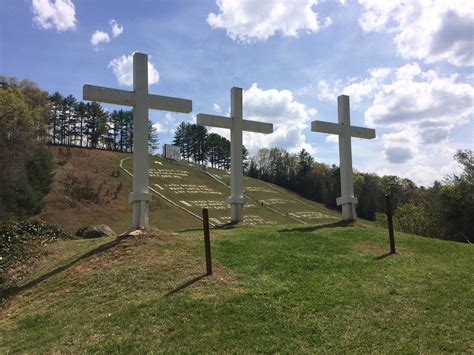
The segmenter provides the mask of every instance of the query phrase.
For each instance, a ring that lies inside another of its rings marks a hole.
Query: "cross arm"
[[[329,122],[317,121],[312,121],[311,124],[311,131],[319,132],[329,134],[333,134],[338,135],[342,134],[343,125],[338,124]],[[355,126],[350,126],[350,136],[360,138],[367,139],[371,139],[375,138],[375,130],[373,129]]]
[[[216,127],[220,128],[231,129],[232,127],[232,119],[231,119],[227,117],[212,115],[206,114],[198,114],[197,117],[197,125]]]
[[[134,93],[130,91],[97,86],[91,85],[83,85],[83,99],[86,100],[106,103],[119,105],[130,106],[134,106]]]
[[[185,113],[190,113],[192,110],[192,100],[170,97],[158,95],[149,94],[148,99],[148,104],[150,109],[154,109],[159,110],[176,112]]]
[[[355,126],[351,126],[350,132],[352,137],[362,138],[367,139],[374,139],[376,135],[374,129],[367,128]]]
[[[335,123],[319,121],[312,121],[311,124],[311,131],[319,132],[323,133],[330,134],[340,135],[342,132],[340,125]]]
[[[268,134],[273,133],[273,124],[261,122],[247,120],[243,120],[242,123],[242,127],[243,131],[248,131],[252,132]]]

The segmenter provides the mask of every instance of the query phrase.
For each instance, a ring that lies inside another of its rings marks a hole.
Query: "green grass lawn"
[[[110,239],[65,241],[50,245],[48,256],[39,263],[26,283],[0,312],[0,352],[146,352],[330,352],[473,352],[474,314],[474,251],[471,245],[397,234],[398,255],[382,257],[388,249],[386,231],[366,226],[344,227],[333,224],[325,227],[304,225],[245,227],[211,230],[215,274],[205,278],[201,230],[193,230],[180,234],[152,232],[150,236],[132,237],[118,242]]]

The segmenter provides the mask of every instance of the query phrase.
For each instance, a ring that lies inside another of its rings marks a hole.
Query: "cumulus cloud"
[[[309,126],[309,122],[315,118],[316,110],[312,109],[308,109],[305,105],[296,101],[291,91],[274,89],[264,90],[259,88],[255,82],[249,89],[244,92],[244,119],[273,123],[274,133],[267,135],[249,132],[244,133],[244,143],[251,153],[255,153],[258,149],[263,148],[280,147],[292,152],[296,152],[304,148],[312,154],[316,151],[307,143],[303,130]]]
[[[429,63],[445,60],[456,66],[474,66],[474,37],[472,33],[474,20],[474,7],[471,0],[433,1],[429,0],[393,1],[365,0],[358,0],[364,11],[359,19],[360,26],[366,32],[383,32],[392,33],[399,53],[404,59],[414,59],[423,60]]]
[[[127,86],[133,86],[133,56],[134,52],[127,56],[123,55],[110,61],[108,68],[112,69],[112,70],[118,81],[120,85]],[[159,79],[159,72],[149,60],[148,65],[148,81],[149,85],[153,84],[158,83]],[[148,59],[151,59],[150,55]]]
[[[219,13],[209,13],[207,20],[208,24],[214,29],[225,29],[229,37],[234,40],[242,42],[251,42],[257,40],[265,40],[279,32],[284,36],[289,36],[296,37],[300,31],[315,32],[321,28],[329,26],[332,20],[328,17],[319,22],[317,13],[313,11],[313,7],[317,6],[318,0],[267,0],[263,1],[257,0],[242,0],[238,1],[230,0],[217,0],[216,3],[219,8]]]
[[[394,71],[394,75],[389,82],[384,84],[376,93],[371,107],[365,113],[366,124],[378,127],[387,127],[414,126],[422,130],[431,128],[430,136],[434,137],[433,130],[439,128],[451,128],[466,121],[473,114],[474,88],[470,84],[458,82],[458,76],[454,75],[442,77],[434,70],[423,72],[417,63],[411,63],[403,66]]]
[[[123,26],[117,23],[116,20],[112,19],[109,23],[111,27],[111,35],[110,35],[106,32],[98,30],[93,33],[90,40],[91,45],[93,46],[95,50],[98,50],[101,43],[107,43],[111,41],[111,37],[113,38],[117,37],[123,33]]]
[[[32,3],[33,20],[40,28],[48,30],[53,28],[60,32],[69,30],[73,30],[76,28],[77,22],[75,15],[75,6],[71,0],[33,0]]]
[[[124,29],[122,25],[118,24],[115,19],[113,19],[109,21],[111,28],[113,37],[117,37],[122,34],[123,30]]]
[[[106,42],[110,42],[110,37],[107,32],[97,31],[93,33],[91,37],[90,42],[92,46],[97,48],[98,47],[100,43]]]

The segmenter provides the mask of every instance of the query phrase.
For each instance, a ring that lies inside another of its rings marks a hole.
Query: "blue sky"
[[[337,138],[309,131],[311,120],[337,121],[336,97],[342,93],[350,95],[352,124],[376,128],[376,140],[353,139],[353,167],[359,171],[403,176],[425,186],[455,172],[458,168],[452,157],[457,149],[473,148],[474,52],[474,2],[461,0],[440,1],[414,0],[407,2],[367,0],[349,1],[281,0],[160,1],[156,0],[125,1],[59,0],[0,0],[0,74],[31,79],[50,93],[55,91],[81,99],[84,83],[127,89],[130,75],[130,56],[135,51],[147,53],[154,69],[150,93],[193,99],[193,114],[187,115],[150,111],[150,117],[159,129],[161,143],[170,143],[175,126],[182,120],[193,122],[198,112],[227,115],[229,108],[230,87],[236,86],[244,89],[244,114],[246,118],[274,123],[275,133],[267,136],[249,133],[244,135],[244,143],[253,154],[260,148],[277,146],[293,152],[305,148],[320,162],[339,164]]]

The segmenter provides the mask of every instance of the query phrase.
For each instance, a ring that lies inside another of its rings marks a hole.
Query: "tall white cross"
[[[340,172],[341,186],[341,196],[336,201],[338,206],[342,204],[342,214],[343,220],[355,220],[357,217],[355,207],[357,204],[357,199],[354,195],[353,180],[351,144],[351,137],[370,139],[375,138],[375,130],[361,127],[353,126],[350,125],[350,117],[349,96],[343,95],[338,96],[338,124],[328,122],[314,121],[311,124],[312,131],[330,134],[337,134],[339,138]]]
[[[243,166],[242,143],[242,135],[243,131],[248,131],[268,134],[273,132],[273,124],[247,120],[243,120],[243,97],[241,88],[233,87],[231,90],[231,117],[226,117],[203,114],[197,114],[197,124],[207,126],[230,129],[231,133],[231,196],[226,199],[226,203],[231,204],[231,221],[235,223],[243,220],[243,206],[244,202],[243,189]]]
[[[83,99],[86,100],[133,107],[133,190],[128,199],[133,208],[133,215],[132,228],[136,229],[148,227],[149,221],[149,203],[151,200],[151,196],[148,191],[149,172],[148,139],[148,110],[152,109],[185,113],[190,113],[192,110],[192,101],[184,99],[148,94],[148,58],[147,54],[139,53],[134,53],[133,58],[133,91],[128,91],[89,85],[83,85]]]

